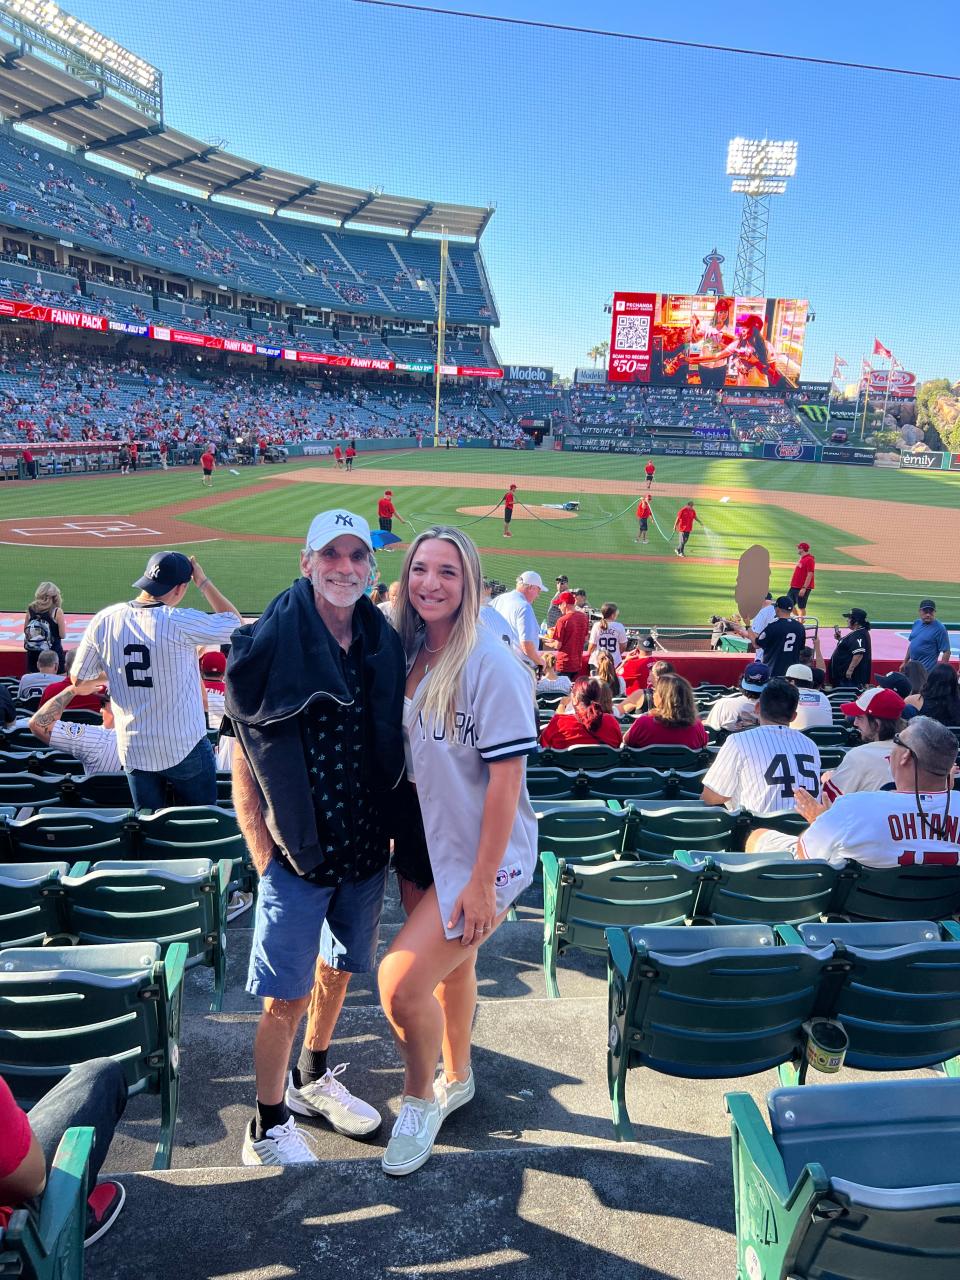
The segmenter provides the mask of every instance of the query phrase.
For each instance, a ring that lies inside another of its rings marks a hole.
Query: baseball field
[[[352,475],[336,470],[332,459],[297,459],[282,465],[216,471],[214,489],[201,489],[199,468],[4,484],[0,492],[0,610],[23,609],[40,580],[53,579],[62,588],[66,612],[87,612],[128,596],[151,550],[172,545],[194,555],[239,609],[254,613],[297,574],[297,551],[314,513],[341,504],[376,522],[376,501],[388,486],[398,510],[418,531],[433,522],[459,524],[480,546],[485,572],[509,584],[524,569],[537,569],[549,585],[560,571],[587,590],[591,604],[614,599],[627,623],[702,624],[715,612],[731,612],[738,556],[756,542],[769,548],[774,593],[786,588],[798,541],[809,541],[817,560],[817,584],[809,612],[829,625],[856,601],[876,620],[909,620],[921,595],[935,595],[945,622],[960,612],[960,475],[755,460],[659,459],[651,496],[655,520],[648,546],[636,545],[635,503],[642,489],[642,458],[581,453],[408,450],[360,455]],[[684,562],[674,557],[671,532],[677,509],[692,497],[704,527],[696,526]],[[519,485],[511,539],[505,539],[498,501],[510,482]],[[378,556],[383,579],[396,576],[401,556],[384,552]],[[567,502],[580,503],[575,513],[557,509]]]

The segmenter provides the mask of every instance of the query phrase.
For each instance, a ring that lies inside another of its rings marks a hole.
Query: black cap
[[[875,684],[879,687],[891,690],[898,694],[905,699],[912,691],[911,683],[905,675],[899,672],[892,672],[876,679]]]
[[[936,610],[936,606],[935,601],[929,598],[921,599],[919,606],[919,611],[922,611],[926,609]]]
[[[852,622],[863,623],[867,621],[867,614],[863,609],[854,607],[848,612],[844,612],[843,616]]]
[[[193,575],[193,569],[190,559],[182,553],[173,551],[156,552],[148,561],[143,575],[131,585],[156,597],[165,595],[179,585],[189,582]]]
[[[777,609],[790,612],[794,607],[794,602],[790,597],[785,595],[777,598],[774,603]]]

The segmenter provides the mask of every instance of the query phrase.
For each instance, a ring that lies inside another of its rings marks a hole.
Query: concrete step
[[[692,1138],[668,1151],[649,1144],[600,1151],[551,1149],[530,1142],[501,1150],[438,1154],[413,1176],[389,1179],[374,1158],[327,1162],[316,1168],[233,1169],[216,1167],[124,1176],[128,1202],[112,1231],[84,1254],[88,1280],[128,1280],[134,1276],[176,1276],[178,1280],[276,1280],[297,1276],[348,1280],[455,1275],[477,1279],[555,1280],[559,1276],[606,1280],[626,1268],[631,1280],[700,1280],[735,1276],[729,1142],[724,1138]]]

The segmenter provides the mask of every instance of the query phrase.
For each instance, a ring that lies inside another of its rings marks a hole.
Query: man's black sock
[[[293,1073],[295,1086],[299,1088],[306,1084],[311,1083],[323,1077],[327,1070],[327,1050],[312,1050],[304,1045]]]
[[[255,1140],[258,1141],[264,1138],[269,1130],[277,1126],[285,1124],[290,1117],[290,1113],[285,1101],[275,1104],[266,1104],[257,1099],[257,1113],[255,1127]]]

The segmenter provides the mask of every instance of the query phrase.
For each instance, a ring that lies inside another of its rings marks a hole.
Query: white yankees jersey
[[[56,673],[37,673],[27,673],[20,679],[16,694],[17,700],[22,701],[37,693],[46,689],[49,684],[60,681],[63,677]]]
[[[119,755],[124,767],[152,772],[165,770],[180,762],[206,734],[196,647],[225,643],[242,620],[234,613],[208,614],[197,610],[125,601],[102,610],[92,618],[77,649],[72,671],[77,682],[106,675],[115,716]]]
[[[607,653],[611,658],[616,668],[623,661],[622,650],[626,647],[627,635],[625,627],[617,621],[611,621],[604,630],[600,622],[595,623],[590,633],[589,640],[589,648],[595,648],[600,653]]]
[[[116,731],[102,726],[58,721],[52,728],[49,747],[69,753],[83,763],[86,774],[120,772],[122,768],[118,750]]]
[[[760,725],[729,737],[721,747],[714,762],[703,779],[703,785],[721,796],[728,797],[726,808],[731,811],[743,808],[759,816],[794,811],[794,787],[803,787],[816,797],[819,792],[821,763],[817,744],[801,732],[785,726]]]

